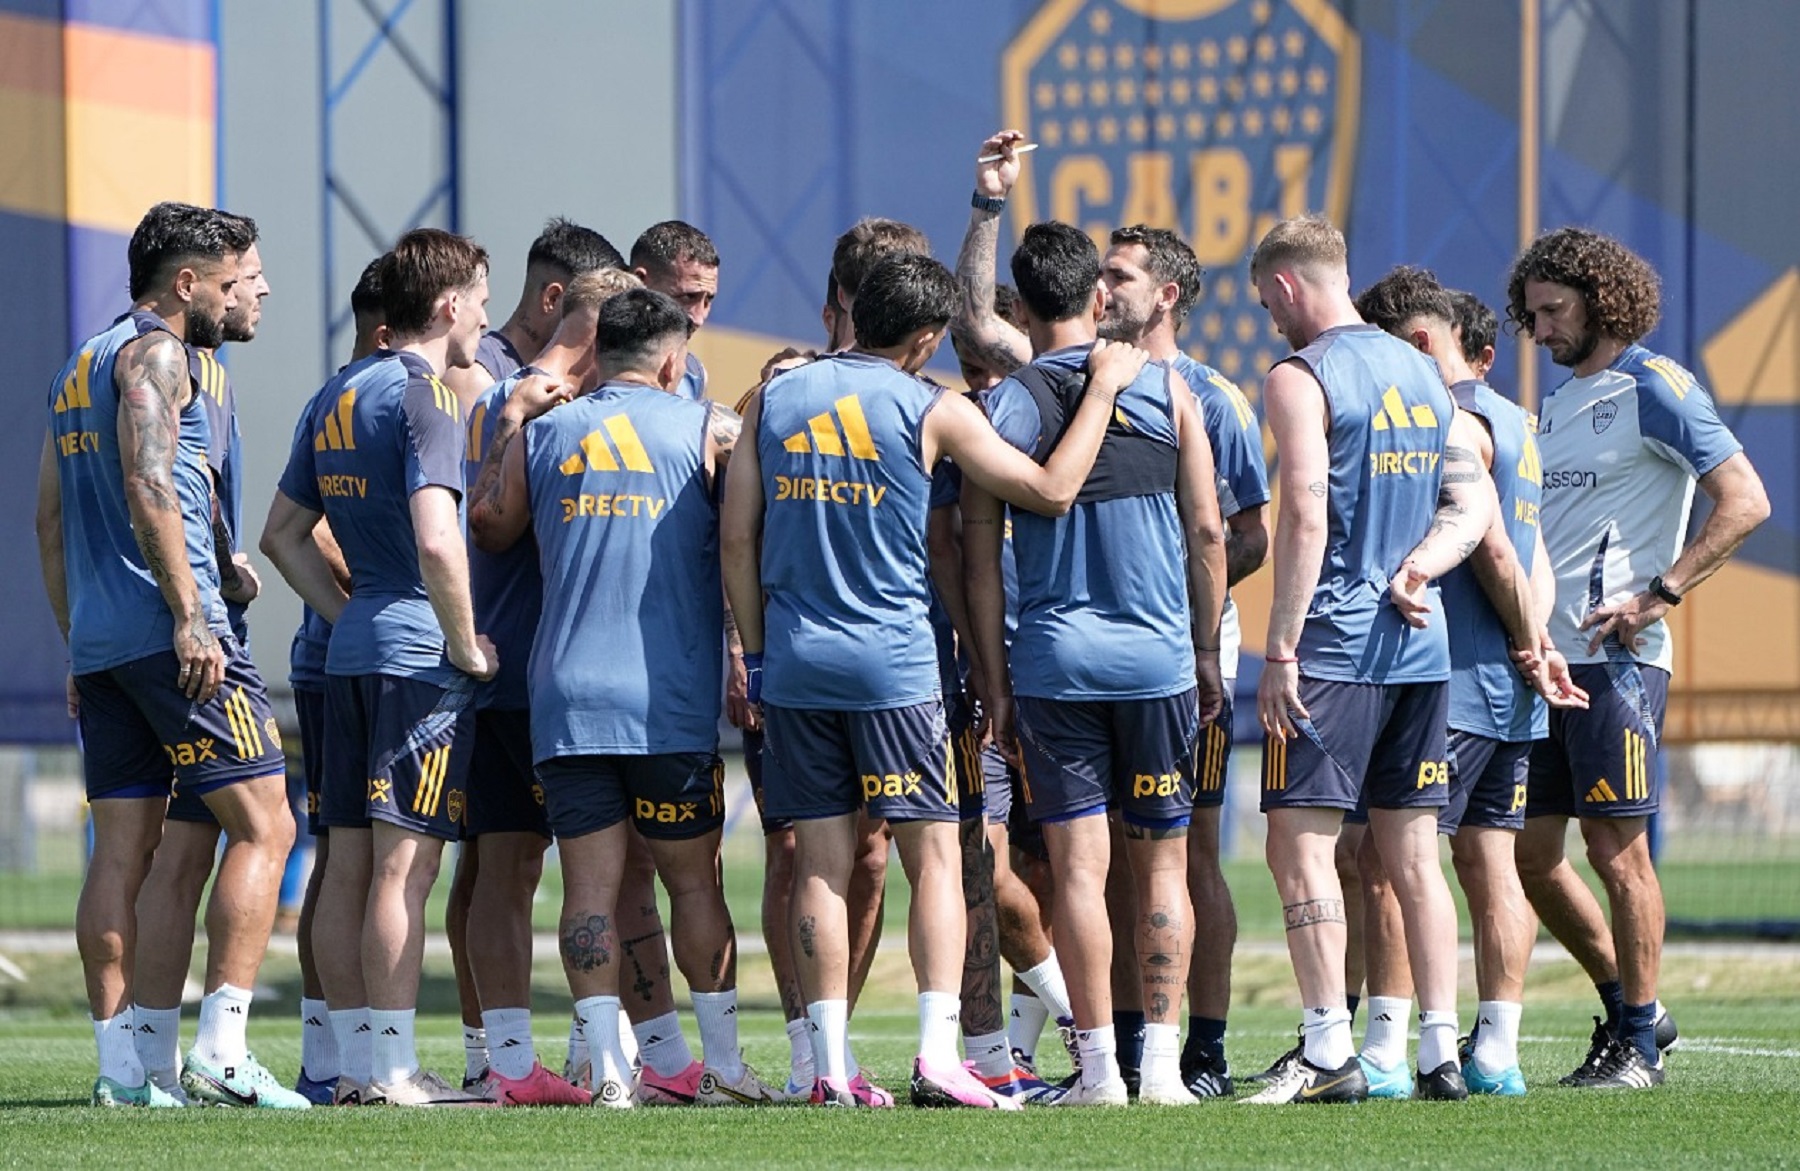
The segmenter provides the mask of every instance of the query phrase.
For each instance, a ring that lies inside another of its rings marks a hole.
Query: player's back
[[[1304,673],[1315,678],[1368,683],[1403,683],[1445,680],[1450,672],[1445,624],[1437,621],[1421,631],[1410,626],[1387,598],[1391,575],[1427,531],[1435,514],[1442,475],[1442,459],[1455,407],[1434,364],[1408,344],[1369,324],[1330,328],[1291,358],[1311,371],[1322,386],[1329,410],[1329,479],[1327,497],[1327,542],[1320,576],[1298,650]],[[1435,606],[1438,587],[1429,588]]]
[[[534,532],[529,530],[510,548],[497,554],[469,545],[470,585],[475,627],[493,641],[500,656],[499,672],[481,689],[478,706],[518,711],[528,707],[527,659],[542,611],[543,587]],[[521,379],[540,371],[528,364],[497,382],[478,399],[469,412],[465,469],[467,490],[473,492],[505,404]]]
[[[488,372],[495,382],[501,382],[513,376],[525,365],[525,361],[513,344],[501,330],[489,330],[478,342],[475,360],[477,364]]]
[[[764,699],[779,706],[828,710],[878,710],[927,702],[940,696],[933,641],[928,626],[929,593],[925,540],[931,480],[919,450],[924,419],[943,391],[878,356],[851,352],[828,356],[775,377],[763,391],[756,441],[766,501],[761,563],[766,602]]]
[[[717,499],[704,471],[710,408],[639,383],[612,382],[531,422],[523,436],[528,491],[544,576],[543,617],[529,658],[534,759],[563,755],[711,751],[716,744],[722,682],[723,598],[719,559]]]
[[[174,622],[136,541],[129,512],[118,435],[119,396],[115,376],[118,355],[130,343],[168,326],[156,315],[139,311],[122,316],[111,327],[85,342],[60,371],[49,389],[50,426],[58,467],[64,559],[71,620],[70,651],[76,674],[102,670],[169,648]],[[198,396],[192,396],[181,413],[172,475],[181,508],[186,554],[211,626],[222,630],[224,620],[210,526],[211,481],[206,465],[207,423]]]

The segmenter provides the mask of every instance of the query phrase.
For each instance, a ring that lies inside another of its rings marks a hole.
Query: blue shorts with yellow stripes
[[[83,767],[88,799],[166,797],[174,790],[198,799],[223,786],[284,772],[284,760],[280,737],[263,683],[252,661],[232,637],[221,637],[225,660],[223,682],[214,697],[203,705],[185,696],[178,684],[180,665],[172,649],[101,671],[75,676],[80,699],[79,723],[84,750]]]
[[[301,742],[301,765],[306,795],[306,807],[309,833],[317,836],[324,828],[319,819],[321,786],[324,773],[325,693],[322,687],[294,685],[293,691],[296,714]]]
[[[764,815],[798,821],[833,817],[865,809],[869,818],[893,821],[960,821],[951,743],[942,702],[935,700],[922,704],[872,711],[841,711],[786,708],[764,704]]]
[[[1378,684],[1314,679],[1301,675],[1298,696],[1309,718],[1292,717],[1301,734],[1291,739],[1265,738],[1261,809],[1334,808],[1350,813],[1362,806],[1377,809],[1440,807],[1448,802],[1446,727],[1449,693],[1448,682]]]
[[[970,821],[983,818],[986,808],[985,795],[986,775],[982,766],[980,740],[977,733],[975,708],[964,692],[957,690],[946,696],[946,720],[952,743],[953,763],[958,791],[958,807],[961,821]]]
[[[1233,711],[1232,680],[1225,683],[1222,709],[1216,719],[1202,729],[1195,742],[1193,774],[1195,782],[1194,806],[1198,808],[1217,808],[1223,806],[1233,741]]]
[[[1657,811],[1660,798],[1656,779],[1656,746],[1660,741],[1670,675],[1660,668],[1629,662],[1573,665],[1570,670],[1575,684],[1589,692],[1589,709],[1551,709],[1548,739],[1536,742],[1530,761],[1526,816],[1614,818],[1644,817]]]
[[[1027,696],[1017,696],[1017,728],[1022,762],[1023,792],[1031,820],[1040,823],[1062,821],[1117,808],[1126,824],[1155,829],[1184,828],[1189,822],[1195,795],[1195,743],[1200,718],[1195,687],[1177,695],[1152,699],[1109,701],[1063,701]]]
[[[763,781],[764,735],[761,730],[742,729],[741,735],[745,766],[764,837],[792,829],[792,819],[772,817],[766,811]]]
[[[575,838],[604,830],[628,819],[643,837],[664,840],[689,840],[718,830],[724,823],[723,763],[716,752],[696,751],[683,753],[580,755],[554,757],[539,763],[536,771],[545,795],[548,823],[557,838]]]
[[[1502,829],[1516,832],[1523,828],[1527,801],[1527,773],[1534,742],[1503,741],[1451,728],[1447,735],[1447,757],[1450,770],[1449,801],[1439,813],[1439,833],[1453,836],[1461,827]]]
[[[492,833],[530,833],[547,838],[551,837],[543,789],[533,769],[529,710],[478,709],[475,720],[474,745],[470,763],[465,834],[470,838]]]
[[[327,677],[326,694],[325,774],[321,794],[321,824],[328,828],[367,828],[375,819],[415,833],[451,841],[462,838],[467,810],[467,780],[474,739],[474,681],[462,677],[447,689],[418,679],[376,674]]]

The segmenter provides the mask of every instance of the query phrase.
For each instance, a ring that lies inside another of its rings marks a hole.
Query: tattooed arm
[[[1003,374],[1028,363],[1032,357],[1029,339],[1017,328],[999,317],[995,309],[995,281],[1001,213],[973,208],[957,262],[956,275],[962,291],[961,305],[950,326],[958,351]],[[976,192],[990,198],[1005,198],[1017,180],[1020,165],[1013,149],[1025,139],[1021,132],[1008,129],[984,141],[978,156],[1003,155],[998,161],[977,165]]]
[[[65,642],[69,635],[70,623],[61,516],[60,481],[54,437],[47,434],[40,461],[35,527],[45,588],[53,613]]]
[[[1434,519],[1423,540],[1408,554],[1393,577],[1390,595],[1395,605],[1414,627],[1425,627],[1430,608],[1424,591],[1429,583],[1468,559],[1498,521],[1498,503],[1493,480],[1479,454],[1487,437],[1479,421],[1468,412],[1458,409],[1453,417],[1443,456],[1438,505]],[[1519,572],[1518,591],[1509,587],[1514,613],[1507,623],[1510,631],[1517,619],[1524,630],[1532,624],[1529,585]],[[1508,541],[1504,547],[1514,570],[1520,567]]]
[[[468,524],[471,537],[477,546],[488,553],[501,553],[516,543],[530,525],[529,502],[523,466],[523,449],[511,451],[525,425],[571,397],[571,386],[544,375],[534,375],[518,382],[500,412],[469,502]]]
[[[1321,570],[1326,546],[1330,471],[1328,406],[1321,386],[1309,370],[1295,362],[1283,362],[1270,371],[1265,383],[1264,402],[1280,460],[1278,476],[1280,500],[1273,555],[1273,596],[1265,646],[1266,663],[1258,687],[1258,709],[1265,732],[1285,739],[1297,734],[1290,715],[1308,715],[1299,699],[1297,649]]]
[[[114,374],[119,395],[118,435],[128,511],[140,552],[174,619],[173,649],[180,665],[178,682],[187,696],[205,703],[216,693],[223,673],[223,651],[208,625],[204,603],[187,558],[184,520],[174,475],[179,429],[179,414],[191,395],[186,348],[171,334],[158,330],[129,343],[120,353]]]

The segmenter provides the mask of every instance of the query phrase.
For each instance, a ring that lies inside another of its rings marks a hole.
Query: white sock
[[[566,1061],[572,1072],[584,1062],[590,1061],[590,1054],[583,1030],[580,1016],[572,1014],[568,1032]]]
[[[1050,1016],[1060,1023],[1073,1017],[1065,978],[1053,948],[1043,962],[1028,970],[1016,974],[1045,1006]]]
[[[100,1076],[109,1078],[121,1085],[129,1088],[143,1085],[147,1076],[135,1049],[134,1038],[133,1011],[128,1007],[112,1018],[92,1020],[97,1050]]]
[[[935,1069],[954,1068],[958,1065],[957,1042],[960,1031],[960,997],[953,993],[924,991],[918,994],[918,1010],[920,1037],[919,1056],[922,1063]]]
[[[1411,998],[1372,996],[1366,1000],[1367,1009],[1365,1037],[1360,1054],[1363,1059],[1383,1070],[1394,1070],[1406,1064],[1408,1031],[1411,1014]]]
[[[372,1030],[372,1081],[390,1085],[405,1081],[419,1070],[415,1039],[415,1010],[377,1010],[370,1008],[369,1023]]]
[[[304,998],[301,1002],[302,1042],[302,1073],[316,1082],[334,1081],[342,1073],[339,1049],[325,1000]]]
[[[1457,1065],[1457,1045],[1458,1023],[1456,1011],[1423,1011],[1419,1014],[1420,1032],[1419,1055],[1419,1070],[1428,1073],[1434,1071],[1447,1062]]]
[[[536,1061],[532,1035],[530,1008],[483,1009],[484,1033],[488,1039],[487,1056],[490,1067],[502,1077],[515,1080],[529,1076]],[[465,1026],[465,1051],[468,1031]]]
[[[812,1027],[807,1018],[803,1017],[786,1023],[785,1029],[790,1043],[790,1071],[789,1086],[810,1088],[816,1078],[812,1042]]]
[[[972,1036],[966,1034],[963,1040],[964,1052],[970,1066],[977,1075],[988,1078],[1006,1077],[1012,1072],[1012,1063],[1007,1034],[1004,1030],[992,1033]]]
[[[736,988],[714,993],[690,993],[701,1036],[703,1060],[706,1067],[718,1073],[728,1082],[735,1082],[742,1077],[743,1064],[738,1035],[738,994]]]
[[[1023,1054],[1028,1061],[1035,1061],[1036,1049],[1049,1015],[1048,1007],[1035,995],[1012,993],[1008,1029],[1009,1044]]]
[[[621,1002],[617,996],[597,996],[576,1001],[574,1009],[592,1066],[592,1081],[596,1089],[608,1078],[629,1086],[631,1081],[631,1066],[621,1046]]]
[[[462,1037],[465,1054],[465,1080],[471,1080],[482,1076],[490,1067],[490,1058],[488,1050],[487,1031],[484,1027],[474,1027],[464,1024],[462,1028]]]
[[[1081,1064],[1081,1082],[1084,1087],[1092,1088],[1100,1086],[1119,1077],[1115,1028],[1111,1023],[1092,1030],[1078,1030],[1076,1035]]]
[[[1159,1024],[1147,1022],[1144,1027],[1144,1037],[1140,1067],[1142,1083],[1162,1082],[1180,1084],[1180,1026],[1176,1024]]]
[[[370,1024],[369,1009],[363,1008],[329,1011],[329,1022],[336,1041],[340,1060],[340,1075],[358,1084],[367,1084],[372,1078],[372,1051],[373,1031]]]
[[[694,1061],[693,1054],[681,1029],[677,1013],[673,1011],[641,1024],[633,1023],[632,1030],[638,1043],[643,1064],[659,1076],[672,1077],[684,1072]]]
[[[179,1006],[168,1009],[154,1009],[134,1004],[131,1015],[134,1044],[140,1063],[145,1070],[166,1073],[177,1072],[180,1067],[179,1033],[181,1010]]]
[[[860,1075],[860,1065],[853,1052],[848,1035],[847,1018],[841,1046],[841,1056],[847,1080],[853,1080]]]
[[[1357,1055],[1350,1029],[1350,1013],[1341,1007],[1306,1009],[1303,1027],[1304,1058],[1316,1067],[1325,1070],[1337,1070]]]
[[[641,1065],[639,1043],[632,1023],[621,1003],[618,1034],[619,1050],[625,1061],[627,1070],[636,1071]],[[590,1057],[593,1050],[590,1045]]]
[[[202,1061],[216,1068],[232,1067],[244,1063],[247,1058],[247,1016],[252,997],[251,991],[222,983],[214,992],[206,994],[201,1001],[197,1033],[194,1049]]]
[[[1523,1005],[1517,1002],[1481,1001],[1478,1006],[1478,1027],[1475,1031],[1472,1059],[1477,1069],[1483,1074],[1494,1076],[1518,1064],[1518,1039]]]
[[[848,1001],[840,999],[816,1001],[808,1005],[806,1010],[811,1032],[815,1073],[818,1078],[847,1083],[850,1076],[846,1070]]]

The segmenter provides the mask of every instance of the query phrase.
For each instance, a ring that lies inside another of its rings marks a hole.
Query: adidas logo
[[[90,379],[93,356],[92,351],[83,351],[78,358],[76,369],[65,382],[53,405],[54,413],[61,414],[69,410],[91,407]]]
[[[155,1035],[156,1032],[153,1026],[148,1024],[144,1024],[135,1026],[135,1031],[142,1034],[151,1035]],[[128,1030],[134,1026],[127,1025]]]
[[[1494,1022],[1484,1016],[1479,1019],[1479,1024],[1483,1026],[1494,1026]]]
[[[738,1014],[738,1006],[734,1005],[730,1005],[725,1011],[723,1015],[728,1016],[733,1016]]]
[[[790,436],[782,442],[784,450],[796,454],[816,454],[841,457],[847,454],[853,458],[879,462],[879,456],[858,397],[853,395],[835,400],[833,407],[837,416],[835,421],[830,411],[809,418],[806,429]]]
[[[1393,1019],[1391,1015],[1385,1012],[1376,1016],[1374,1019],[1380,1022],[1391,1023]]]
[[[502,1050],[519,1046],[521,1042],[515,1038],[510,1038],[500,1046]]]
[[[1601,778],[1588,792],[1584,800],[1587,803],[1615,802],[1619,799],[1616,792],[1605,778]]]
[[[1433,409],[1427,403],[1414,406],[1409,411],[1397,387],[1391,385],[1382,396],[1382,413],[1375,415],[1371,428],[1379,433],[1390,429],[1435,428],[1438,424],[1438,419]]]
[[[358,1034],[366,1033],[371,1031],[371,1027],[367,1022],[359,1024],[354,1033]]]
[[[665,1039],[659,1035],[654,1033],[641,1041],[641,1045],[645,1047],[662,1043]]]
[[[352,422],[353,411],[357,393],[355,388],[351,386],[340,395],[333,413],[327,416],[322,428],[315,436],[314,451],[319,452],[330,450],[355,450]]]
[[[591,432],[580,441],[580,450],[566,458],[558,467],[564,475],[578,475],[586,471],[618,472],[622,470],[630,472],[654,473],[654,466],[629,417],[621,414],[605,419],[602,428]]]
[[[304,1025],[312,1027],[324,1027],[324,1022],[315,1016],[310,1016],[303,1021]]]
[[[231,1014],[243,1015],[245,1011],[243,1007],[238,1005],[226,1005],[226,1011]]]
[[[398,1030],[392,1026],[390,1026],[383,1029],[380,1035],[384,1037],[399,1037]]]

